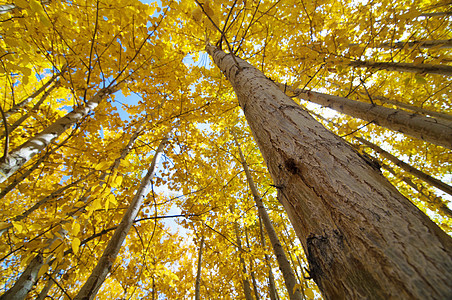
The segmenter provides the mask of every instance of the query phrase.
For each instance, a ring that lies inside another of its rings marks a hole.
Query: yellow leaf
[[[124,178],[120,175],[118,175],[114,180],[114,187],[120,187],[123,179]],[[113,185],[112,186],[113,188]]]
[[[97,210],[102,208],[101,201],[101,199],[99,198],[97,198],[93,201],[92,206],[93,210]]]
[[[116,204],[118,203],[114,195],[115,194],[109,194],[108,199],[107,203],[108,202],[112,202],[110,203]]]
[[[95,166],[95,170],[104,170],[108,169],[108,168],[110,164],[108,161],[104,161],[100,163]]]
[[[308,299],[314,299],[314,294],[312,290],[308,288],[307,287],[304,291],[305,295]]]
[[[29,4],[31,9],[36,12],[38,12],[43,11],[43,7],[42,7],[41,3],[36,0],[29,0]]]
[[[37,278],[41,277],[44,274],[48,271],[49,267],[49,265],[48,264],[44,264],[43,267],[42,265],[38,273]]]
[[[75,237],[72,241],[71,245],[72,247],[73,253],[76,254],[78,253],[80,244],[80,239],[76,238]]]
[[[27,8],[29,6],[27,1],[25,0],[15,0],[14,3],[15,1],[15,5],[21,8]]]
[[[75,222],[75,220],[72,226],[72,234],[75,236],[79,233],[80,229],[80,224]]]
[[[197,22],[199,22],[202,18],[203,14],[202,10],[198,7],[194,9],[191,13],[193,19]]]
[[[23,229],[23,227],[21,223],[17,222],[12,222],[14,229],[19,233],[21,233]]]

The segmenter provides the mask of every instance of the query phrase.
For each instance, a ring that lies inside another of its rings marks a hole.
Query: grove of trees
[[[448,201],[452,196],[452,31],[452,3],[441,0],[414,1],[248,0],[164,0],[149,4],[134,0],[4,0],[0,2],[0,152],[0,299],[393,299],[447,299],[452,297],[452,212]]]

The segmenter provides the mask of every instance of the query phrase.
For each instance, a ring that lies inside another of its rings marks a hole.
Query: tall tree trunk
[[[109,95],[117,90],[117,88],[105,88],[101,90],[88,102],[82,107],[75,108],[74,110],[58,120],[54,123],[14,150],[0,162],[0,183],[7,179],[34,156],[56,139],[72,125],[79,121],[83,117],[94,110],[102,100],[106,98]]]
[[[289,92],[289,96],[298,98],[322,105],[353,117],[359,118],[366,121],[374,123],[392,130],[400,132],[425,141],[451,149],[452,149],[452,122],[445,122],[400,110],[385,107],[368,103],[352,100],[347,98],[299,89],[294,90],[281,84],[277,84],[282,88]]]
[[[240,160],[245,172],[249,186],[256,204],[258,211],[270,240],[281,271],[283,276],[288,293],[291,300],[295,299],[300,300],[302,299],[302,295],[299,289],[295,289],[297,281],[287,258],[269,217],[262,201],[260,194],[255,185],[251,175],[250,171],[240,147],[240,145],[234,132],[232,132],[238,151]]]
[[[253,259],[254,258],[250,257],[250,273],[253,285],[253,290],[256,300],[259,300],[260,298],[259,294],[256,280],[254,272],[255,268],[254,267]],[[250,245],[248,232],[245,226],[245,235],[248,251],[251,251],[251,247]]]
[[[69,188],[70,188],[76,185],[82,181],[83,181],[93,174],[94,173],[93,171],[75,181],[71,183],[64,186],[48,195],[42,198],[38,201],[32,206],[21,214],[13,218],[12,221],[17,222],[22,220],[29,216],[29,215],[37,209],[51,200],[52,200],[62,195],[63,192]],[[2,229],[0,229],[0,236],[6,231],[13,227],[13,225],[9,225],[9,226]]]
[[[243,251],[242,245],[240,237],[239,228],[237,221],[234,221],[234,228],[236,236],[236,241],[238,248],[239,260],[241,269],[240,272],[240,276],[242,279],[242,285],[244,293],[246,300],[253,300],[249,281],[246,277],[246,273],[247,274],[245,261],[242,255],[241,251]],[[233,213],[233,208],[231,204],[230,209],[231,213]]]
[[[432,205],[434,207],[428,207],[433,210],[438,210],[439,214],[443,216],[448,218],[452,218],[452,211],[448,207],[441,199],[442,198],[437,197],[427,190],[422,186],[420,187],[409,178],[404,176],[397,172],[390,166],[380,162],[381,167],[391,173],[394,177],[399,178],[422,196],[421,198],[424,198],[427,203]]]
[[[420,16],[427,17],[437,17],[448,16],[452,15],[452,11],[447,11],[443,12],[439,12],[425,13],[420,14]]]
[[[2,295],[0,296],[0,300],[23,300],[36,282],[38,273],[40,269],[44,262],[42,255],[38,253],[27,266],[23,273],[20,276],[13,286]]]
[[[35,170],[48,158],[54,153],[61,147],[65,144],[75,131],[75,130],[70,134],[69,134],[67,138],[52,149],[49,149],[38,158],[36,162],[17,176],[0,192],[0,199],[1,199],[5,196],[11,191],[20,183],[26,178]]]
[[[160,153],[161,153],[168,139],[167,137],[164,137],[155,153],[150,166],[137,191],[113,236],[110,240],[99,261],[89,277],[74,299],[75,300],[85,300],[94,298],[111,269],[119,251],[141,207],[143,200],[147,194],[151,184],[152,179],[155,173],[156,164]]]
[[[392,100],[382,96],[372,96],[373,100],[378,100],[384,103],[394,105],[405,109],[410,110],[419,114],[427,115],[433,117],[433,118],[448,122],[448,123],[452,122],[452,115],[445,113],[444,113],[433,111],[409,104],[402,102],[394,100]]]
[[[276,284],[275,283],[269,256],[268,255],[267,253],[264,253],[265,260],[269,269],[269,277],[268,275],[269,283],[269,289],[270,299],[272,300],[276,300],[279,298],[277,294]],[[260,232],[261,244],[264,249],[266,248],[266,244],[265,239],[263,233],[262,219],[259,215],[259,222]]]
[[[31,114],[33,112],[37,111],[42,103],[43,103],[50,93],[55,89],[57,85],[52,85],[44,94],[36,104],[26,113],[25,113],[8,128],[8,133],[10,134],[26,120]],[[3,133],[0,137],[2,140],[5,135],[5,133]]]
[[[447,39],[449,40],[435,40],[419,41],[403,42],[387,43],[383,43],[379,45],[379,47],[386,48],[395,48],[400,49],[406,47],[412,48],[417,47],[423,49],[435,48],[438,49],[447,49],[452,48],[452,39]]]
[[[384,150],[378,146],[362,138],[358,137],[353,137],[357,140],[363,144],[369,147],[378,153],[383,157],[389,160],[402,169],[429,184],[441,190],[450,195],[452,195],[452,186],[449,185],[421,171],[400,160],[396,157]]]
[[[238,66],[230,55],[210,45],[206,49],[215,63],[231,83],[279,193],[279,199],[285,208],[307,255],[311,275],[326,299],[386,299],[390,298],[405,299],[446,299],[452,297],[452,239],[389,183],[379,171],[367,163],[349,144],[326,129],[279,89],[272,81],[251,65],[237,58]]]
[[[195,300],[199,300],[200,298],[200,283],[201,279],[202,261],[202,256],[204,244],[204,240],[205,238],[203,234],[200,243],[200,247],[198,253],[197,273],[195,285]]]
[[[452,76],[452,66],[444,65],[419,64],[409,63],[382,62],[376,62],[357,60],[355,60],[348,63],[349,66],[359,68],[365,68],[381,70],[395,71],[399,72],[418,73],[436,74],[439,75]]]
[[[60,75],[66,71],[67,65],[64,65],[59,72],[55,73],[51,78],[38,89],[29,96],[25,97],[22,101],[16,104],[7,111],[5,113],[6,117],[8,118],[13,114],[19,111],[20,108],[24,107],[34,99],[40,94],[56,80]]]

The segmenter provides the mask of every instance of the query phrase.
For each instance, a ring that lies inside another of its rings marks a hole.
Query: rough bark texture
[[[310,91],[299,89],[294,90],[289,87],[285,87],[287,94],[292,97],[296,97],[304,100],[319,104],[350,116],[358,118],[411,136],[437,145],[452,149],[452,122],[448,122],[434,119],[413,113],[409,113],[405,111],[353,100],[347,98]],[[280,83],[280,88],[285,88]]]
[[[270,263],[270,259],[268,255],[269,254],[264,253],[265,260],[267,265],[269,269],[269,277],[268,275],[269,283],[269,295],[271,300],[277,300],[278,296],[277,295],[276,285],[274,280],[274,276],[272,270],[271,264]],[[261,217],[259,217],[260,233],[261,242],[262,246],[265,250],[266,244],[265,239],[263,234],[262,221]]]
[[[280,90],[276,85],[255,68],[238,58],[239,66],[235,64],[231,56],[210,45],[206,48],[216,64],[229,80],[233,87],[279,193],[279,198],[286,210],[307,255],[311,274],[326,299],[452,299],[452,239],[389,183],[378,170],[371,166],[347,143],[327,130]]]
[[[0,300],[23,300],[31,289],[36,281],[38,273],[40,269],[44,262],[42,255],[38,254],[33,259],[27,266],[26,268],[14,285],[14,286],[10,288],[7,292],[0,296]]]
[[[383,157],[389,160],[402,169],[429,184],[445,192],[452,196],[452,186],[449,185],[421,171],[400,160],[396,157],[384,150],[378,146],[364,139],[355,136],[355,139],[379,153]]]
[[[235,134],[233,133],[236,145],[238,149],[240,159],[246,175],[248,183],[257,207],[259,215],[261,218],[271,243],[280,269],[283,275],[284,280],[289,296],[290,300],[301,300],[302,296],[299,289],[295,289],[297,282],[291,266],[286,256],[283,248],[275,231],[270,218],[261,199],[260,194],[255,185],[250,171]]]
[[[158,157],[162,151],[168,139],[166,136],[160,144],[154,155],[153,159],[145,177],[142,179],[141,184],[137,191],[113,236],[110,240],[99,261],[89,277],[74,299],[75,300],[86,300],[94,298],[111,269],[119,251],[140,209],[144,198],[147,194],[151,184],[152,179],[155,173],[155,169]]]
[[[33,157],[57,138],[71,126],[96,108],[101,101],[108,95],[116,91],[116,88],[107,88],[101,90],[87,103],[82,107],[75,108],[74,110],[58,120],[57,121],[17,148],[10,152],[4,162],[0,163],[0,183],[6,180]]]
[[[417,73],[424,73],[441,75],[452,76],[452,66],[444,65],[422,64],[406,63],[384,62],[377,62],[361,61],[353,61],[349,63],[349,66],[355,67],[366,68],[370,68],[380,70],[386,70],[402,72]]]

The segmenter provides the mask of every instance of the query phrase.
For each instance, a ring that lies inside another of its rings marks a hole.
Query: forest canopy
[[[277,125],[284,129],[269,142],[290,149],[284,138],[292,133],[280,118],[253,125],[248,114],[253,108],[234,78],[251,68],[266,85],[264,91],[278,90],[296,102],[268,108],[275,111],[306,113],[320,129],[326,128],[372,170],[384,176],[398,191],[441,228],[439,235],[451,235],[452,155],[452,52],[452,7],[448,1],[359,1],[165,0],[148,4],[135,0],[40,0],[0,0],[0,105],[2,120],[0,127],[0,225],[1,299],[242,299],[323,299],[332,295],[316,269],[312,250],[323,229],[302,240],[300,231],[314,224],[302,225],[287,206],[292,203],[295,210],[308,214],[306,207],[280,199],[288,179],[275,180],[274,169],[256,130],[270,131]],[[355,184],[341,184],[346,178],[333,170],[320,178],[316,170],[288,159],[280,168],[309,182],[337,182],[337,192],[351,194]],[[303,159],[333,165],[333,154],[314,147]],[[275,253],[275,244],[285,254],[286,270]],[[221,70],[221,63],[230,59],[234,69]],[[337,218],[338,228],[348,222]],[[326,201],[333,211],[337,202]],[[275,236],[271,238],[268,225],[274,228]],[[314,183],[311,190],[321,195]]]

